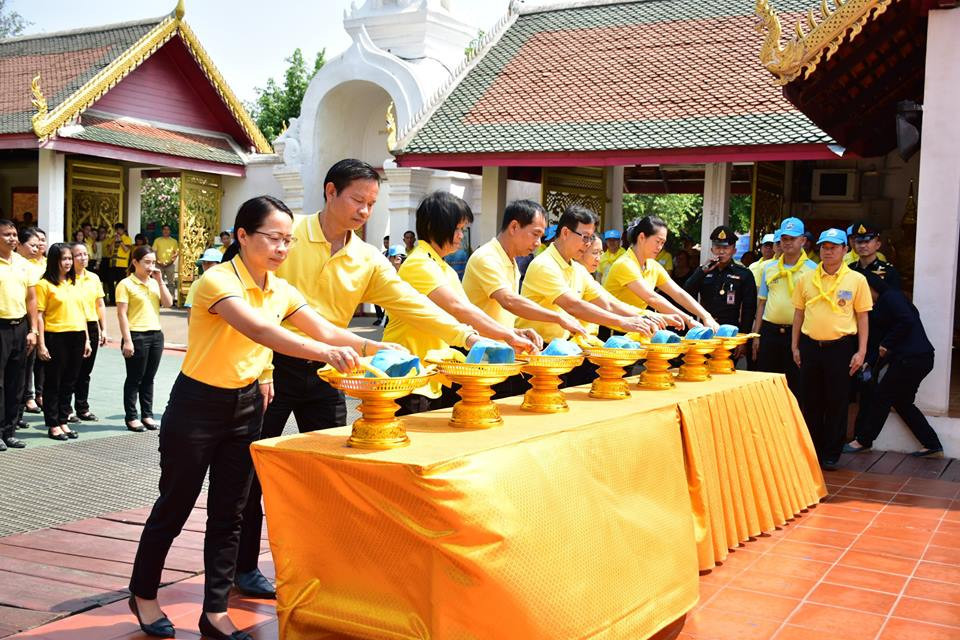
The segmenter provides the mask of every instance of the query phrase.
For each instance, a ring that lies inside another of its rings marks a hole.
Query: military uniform
[[[731,261],[722,269],[718,266],[706,272],[703,266],[698,267],[687,280],[683,287],[695,298],[699,297],[702,305],[714,318],[718,323],[736,325],[742,333],[749,333],[755,316],[757,303],[757,289],[753,275],[748,268]],[[715,245],[730,246],[736,244],[736,233],[727,226],[719,226],[711,233],[711,239]]]

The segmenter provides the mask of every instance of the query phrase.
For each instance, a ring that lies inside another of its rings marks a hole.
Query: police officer
[[[730,227],[721,225],[715,228],[711,234],[713,258],[704,265],[697,268],[686,281],[684,288],[695,298],[699,296],[701,304],[714,318],[719,324],[729,324],[737,326],[742,333],[749,333],[756,313],[757,297],[757,289],[753,275],[749,269],[733,261],[737,238],[736,234]],[[742,349],[738,349],[737,356]]]

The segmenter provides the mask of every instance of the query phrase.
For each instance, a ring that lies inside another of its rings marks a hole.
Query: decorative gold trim
[[[253,142],[257,151],[261,153],[273,153],[272,148],[239,100],[226,83],[187,24],[182,19],[184,13],[182,0],[178,0],[177,8],[173,12],[49,113],[35,102],[38,111],[32,119],[34,133],[42,140],[47,139],[66,123],[80,115],[109,90],[138,67],[157,50],[176,35],[180,36],[187,48],[241,127]]]
[[[37,113],[32,118],[32,122],[35,122],[46,117],[48,112],[48,106],[40,86],[41,79],[41,75],[39,72],[33,79],[31,83],[31,89],[33,96],[31,100],[33,107],[37,109]]]
[[[386,113],[387,150],[389,152],[396,147],[397,141],[397,126],[394,108],[394,103],[391,101],[388,106]]]
[[[859,34],[867,23],[883,14],[892,3],[901,0],[834,0],[834,10],[829,9],[827,0],[820,0],[820,21],[816,19],[813,8],[795,26],[795,35],[784,43],[782,39],[782,26],[776,12],[770,5],[769,0],[756,0],[755,13],[762,19],[757,28],[759,32],[767,31],[760,53],[761,62],[777,79],[778,84],[784,85],[800,77],[809,78],[822,60],[829,60],[847,38],[851,41]]]

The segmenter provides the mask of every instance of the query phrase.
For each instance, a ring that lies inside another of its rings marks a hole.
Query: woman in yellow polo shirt
[[[224,262],[205,272],[196,290],[184,364],[171,392],[160,433],[161,494],[144,526],[132,573],[130,606],[146,634],[156,637],[174,637],[174,626],[163,614],[156,599],[166,554],[191,512],[209,468],[210,475],[205,546],[205,597],[198,630],[207,638],[252,639],[248,634],[236,630],[227,613],[227,598],[234,575],[242,511],[253,473],[249,447],[259,436],[264,408],[273,396],[271,350],[307,360],[326,362],[341,371],[354,370],[361,356],[392,345],[365,340],[351,331],[337,328],[314,312],[295,288],[273,273],[286,257],[293,240],[293,213],[280,201],[267,195],[243,203],[235,221],[236,239],[224,256]],[[279,325],[285,320],[310,337],[299,336]]]
[[[57,440],[79,437],[68,425],[73,391],[83,358],[90,356],[91,349],[83,307],[81,290],[75,285],[76,279],[72,251],[66,243],[56,243],[48,249],[46,270],[36,286],[39,337],[38,356],[45,364],[44,395],[43,412],[49,438]]]
[[[76,279],[76,285],[82,292],[82,300],[88,335],[91,345],[91,354],[83,360],[74,389],[74,407],[77,418],[83,421],[97,421],[97,416],[91,413],[88,401],[91,372],[95,363],[98,348],[106,344],[108,338],[106,333],[105,318],[104,290],[100,278],[87,268],[89,263],[88,246],[84,241],[70,245],[73,256]]]
[[[542,341],[536,333],[529,329],[516,329],[501,325],[469,300],[457,274],[442,258],[460,249],[464,230],[473,220],[472,210],[464,200],[446,192],[438,191],[429,195],[419,204],[416,214],[417,244],[397,271],[399,276],[460,322],[472,326],[483,336],[504,341],[518,351],[527,352],[542,347]],[[401,345],[420,358],[424,358],[429,351],[450,347],[443,339],[399,318],[391,318],[384,332],[384,339]],[[423,389],[397,401],[401,408],[400,413],[416,413],[451,406],[458,398],[445,386],[443,391],[439,392]]]
[[[160,270],[156,268],[156,254],[149,244],[135,247],[130,256],[129,275],[116,284],[116,300],[121,340],[121,349],[126,363],[126,375],[123,391],[125,422],[128,430],[139,432],[158,429],[152,410],[154,379],[162,355],[164,338],[161,330],[159,314],[160,305],[166,308],[172,306],[172,298],[168,289],[162,285]],[[139,417],[137,410],[138,395],[140,408]]]
[[[657,260],[667,239],[667,227],[663,220],[654,216],[647,216],[632,223],[625,232],[629,248],[610,268],[603,282],[604,287],[620,300],[642,309],[650,306],[662,313],[680,315],[688,327],[700,324],[657,292],[657,288],[678,302],[689,312],[699,317],[704,325],[716,330],[719,326],[712,316],[691,296],[671,278],[667,271]]]

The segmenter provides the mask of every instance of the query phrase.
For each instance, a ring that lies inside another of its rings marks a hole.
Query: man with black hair
[[[337,327],[347,328],[358,304],[366,302],[383,306],[392,319],[401,319],[439,337],[451,345],[470,347],[479,335],[473,328],[460,323],[399,277],[396,270],[378,248],[363,241],[355,234],[370,217],[379,194],[380,176],[370,164],[356,159],[344,159],[333,165],[323,179],[325,206],[319,213],[295,217],[292,242],[287,258],[275,272],[300,291],[313,309]],[[316,371],[323,363],[275,354],[273,361],[275,394],[264,415],[261,438],[280,436],[292,411],[301,432],[346,425],[346,403],[343,395],[317,376]],[[240,592],[253,597],[274,597],[273,587],[257,568],[262,520],[260,485],[254,480],[250,490],[241,537],[236,582]],[[284,323],[291,331],[300,332]]]

